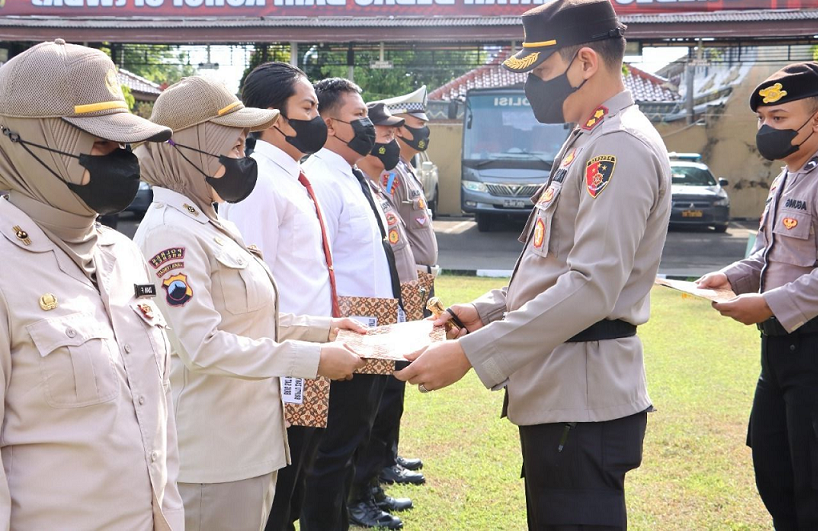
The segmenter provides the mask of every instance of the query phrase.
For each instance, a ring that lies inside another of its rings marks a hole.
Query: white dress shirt
[[[224,203],[220,206],[220,215],[236,224],[246,243],[255,245],[261,250],[264,259],[281,289],[279,293],[281,311],[298,315],[332,316],[331,293],[328,270],[322,242],[321,229],[314,204],[306,189],[298,180],[300,169],[300,164],[279,148],[259,139],[252,156],[258,163],[258,180],[253,192],[244,200],[236,204]]]
[[[304,165],[321,205],[331,244],[338,295],[393,298],[389,268],[383,247],[379,226],[359,182],[353,174],[350,165],[339,155],[325,148],[310,157]]]

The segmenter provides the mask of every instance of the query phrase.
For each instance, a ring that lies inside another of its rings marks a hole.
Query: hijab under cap
[[[170,133],[167,129],[130,114],[118,83],[114,65],[103,52],[57,40],[52,42],[41,43],[14,57],[0,68],[0,126],[24,140],[74,155],[89,154],[97,138],[119,142],[166,140]],[[75,158],[35,147],[30,148],[42,164],[4,133],[0,138],[0,188],[9,190],[9,201],[32,219],[53,243],[59,247],[92,279],[94,271],[93,254],[97,238],[94,223],[97,215],[67,187],[66,183],[81,184],[85,171]]]

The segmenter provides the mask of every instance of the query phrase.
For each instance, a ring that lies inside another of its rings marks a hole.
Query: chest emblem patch
[[[397,224],[398,220],[397,216],[394,213],[390,212],[386,212],[385,217],[386,215],[386,220],[389,226],[393,226],[393,225]]]
[[[797,219],[788,217],[782,220],[783,224],[787,229],[788,230],[790,230],[794,228],[798,225],[798,223]]]
[[[389,242],[394,245],[398,243],[400,239],[397,229],[393,229],[389,231],[389,236],[388,234]]]
[[[538,249],[542,247],[544,239],[545,229],[544,221],[541,218],[537,220],[534,230],[533,237],[533,243],[534,247]]]
[[[612,155],[600,155],[589,160],[586,166],[586,185],[588,193],[592,198],[596,198],[606,188],[612,177],[614,170],[616,161],[616,157]]]

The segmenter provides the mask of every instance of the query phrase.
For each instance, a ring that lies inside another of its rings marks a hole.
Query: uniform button
[[[130,345],[129,344],[125,344],[123,348],[126,354],[127,354],[131,353],[132,349]]]
[[[794,344],[790,345],[790,351],[795,351],[796,350],[796,346]]]
[[[145,401],[145,400],[143,396],[140,396],[138,400],[138,403],[141,405],[143,405]]]
[[[154,462],[156,461],[158,457],[158,453],[155,451],[150,454],[151,461]]]
[[[68,327],[65,332],[68,338],[74,338],[76,335],[76,331],[72,328]]]

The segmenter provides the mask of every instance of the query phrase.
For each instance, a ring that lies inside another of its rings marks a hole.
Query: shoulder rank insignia
[[[193,292],[187,282],[187,276],[184,274],[178,273],[180,274],[173,275],[163,281],[163,286],[167,293],[166,300],[170,306],[181,306],[188,302],[193,297]]]
[[[503,62],[503,65],[507,67],[512,70],[522,70],[527,68],[535,62],[538,58],[540,52],[534,52],[518,60],[515,56],[510,57]]]
[[[763,99],[763,103],[774,103],[778,101],[787,95],[787,91],[783,90],[783,85],[780,83],[775,83],[775,84],[763,89],[759,90],[759,94]]]
[[[599,124],[602,120],[608,113],[608,109],[603,106],[599,106],[592,115],[585,123],[582,127],[582,129],[590,131]]]
[[[601,193],[611,180],[613,174],[616,161],[616,157],[612,155],[600,155],[589,160],[586,166],[586,184],[589,195],[594,199]]]

